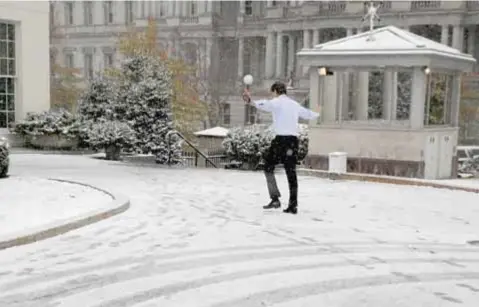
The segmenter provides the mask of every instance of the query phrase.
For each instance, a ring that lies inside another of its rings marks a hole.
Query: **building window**
[[[256,108],[253,106],[249,105],[245,105],[245,125],[248,125],[255,124],[256,114]]]
[[[133,1],[126,1],[125,6],[126,6],[125,10],[126,14],[126,23],[129,24],[133,23],[134,19],[134,10],[133,5],[134,5]]]
[[[197,8],[197,4],[196,1],[189,1],[188,6],[189,4],[188,12],[189,16],[196,16],[198,12]]]
[[[84,57],[84,74],[86,79],[90,79],[93,78],[94,74],[93,69],[93,55],[91,54],[85,54]]]
[[[7,23],[0,23],[0,128],[8,128],[15,120],[15,102],[16,66],[15,35],[15,25]]]
[[[70,1],[66,2],[65,3],[65,21],[66,25],[74,25],[74,3]]]
[[[225,104],[227,103],[223,104],[223,124],[226,125],[230,125],[231,121],[231,109],[230,104]]]
[[[159,4],[159,11],[158,16],[161,17],[165,17],[166,9],[165,5],[168,4],[162,1]]]
[[[65,55],[65,66],[70,69],[73,69],[75,66],[74,59],[74,55],[72,53],[68,53],[66,54]]]
[[[276,5],[277,7],[277,2],[279,1],[273,1],[275,0],[271,1],[271,6],[275,7]]]
[[[245,15],[251,16],[253,13],[253,1],[245,1]]]
[[[104,56],[104,66],[105,68],[109,68],[113,67],[114,61],[114,59],[113,54],[109,53],[105,53]]]
[[[106,24],[110,24],[113,23],[113,1],[108,1],[104,2],[104,16],[105,22]]]
[[[93,2],[91,1],[88,1],[84,2],[84,24],[87,25],[92,25],[93,23]]]

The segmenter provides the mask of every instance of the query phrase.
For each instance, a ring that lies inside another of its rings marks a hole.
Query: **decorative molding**
[[[95,54],[96,48],[94,47],[82,47],[81,50],[83,54]]]

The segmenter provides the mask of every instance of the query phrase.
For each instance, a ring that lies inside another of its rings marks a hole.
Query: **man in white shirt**
[[[269,194],[272,202],[262,208],[267,209],[273,209],[280,208],[281,204],[279,200],[281,196],[275,179],[274,172],[276,164],[283,164],[285,169],[288,181],[290,195],[288,206],[283,212],[293,214],[297,214],[298,199],[297,201],[298,188],[296,170],[299,142],[298,138],[299,132],[299,127],[298,122],[299,118],[309,120],[318,118],[319,114],[303,107],[296,101],[286,96],[287,92],[285,84],[276,81],[270,88],[274,98],[270,100],[251,101],[251,95],[247,89],[243,94],[243,98],[247,104],[252,103],[260,110],[272,113],[273,121],[273,128],[275,136],[264,158],[265,162],[265,173]]]

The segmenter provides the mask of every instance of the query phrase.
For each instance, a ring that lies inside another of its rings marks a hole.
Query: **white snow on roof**
[[[326,54],[389,54],[428,54],[435,53],[445,56],[467,60],[475,61],[473,57],[467,54],[462,53],[458,50],[453,48],[393,26],[385,27],[343,38],[314,46],[313,49],[304,49],[298,53],[301,55]],[[370,33],[374,39],[370,41]]]
[[[194,135],[199,136],[203,136],[222,137],[226,137],[229,131],[230,130],[219,126],[216,127],[200,131],[194,133]]]

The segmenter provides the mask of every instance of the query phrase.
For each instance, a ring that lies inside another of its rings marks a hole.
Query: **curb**
[[[62,220],[40,227],[23,231],[14,238],[0,238],[0,250],[2,250],[13,247],[32,243],[54,237],[100,221],[124,212],[130,208],[130,200],[126,197],[122,195],[116,194],[115,195],[107,191],[91,185],[84,183],[69,180],[48,178],[48,180],[65,183],[73,184],[91,188],[109,195],[113,199],[107,208],[98,209],[70,218]]]
[[[404,185],[414,186],[429,187],[440,189],[444,189],[477,193],[479,194],[479,188],[468,187],[456,185],[438,183],[421,179],[387,176],[380,176],[367,174],[349,173],[339,174],[321,170],[301,169],[297,170],[298,175],[310,176],[335,180],[348,180],[369,182],[389,184]]]

